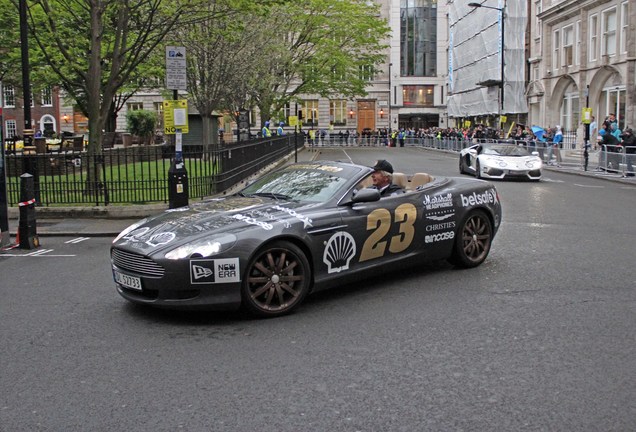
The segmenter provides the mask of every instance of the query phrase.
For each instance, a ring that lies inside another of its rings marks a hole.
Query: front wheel
[[[448,260],[454,265],[464,268],[470,268],[478,266],[485,260],[489,253],[491,247],[493,236],[493,228],[490,220],[483,210],[473,210],[464,219],[460,225],[460,229],[456,237],[452,257]]]
[[[481,169],[479,160],[476,160],[475,169],[475,176],[477,179],[481,179],[482,178],[481,173]]]
[[[280,241],[267,245],[256,253],[249,263],[241,289],[242,301],[243,306],[250,312],[261,317],[273,317],[287,314],[300,304],[309,291],[311,276],[311,272],[308,260],[300,249],[290,242]]]

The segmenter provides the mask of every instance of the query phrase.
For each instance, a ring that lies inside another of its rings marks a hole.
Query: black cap
[[[375,170],[384,171],[393,174],[393,168],[391,164],[388,161],[384,160],[378,160],[372,168]]]

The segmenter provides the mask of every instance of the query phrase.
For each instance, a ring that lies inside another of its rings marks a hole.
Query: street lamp
[[[498,83],[500,88],[500,100],[499,115],[500,127],[501,125],[501,118],[504,113],[504,87],[505,77],[504,70],[505,62],[504,58],[505,48],[505,16],[504,12],[505,6],[505,2],[502,8],[489,6],[479,3],[471,2],[467,5],[474,8],[484,8],[496,10],[501,14],[501,51],[500,82]],[[494,82],[487,82],[483,85],[492,85]]]

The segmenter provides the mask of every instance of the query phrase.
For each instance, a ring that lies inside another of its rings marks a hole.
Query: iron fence
[[[26,173],[33,175],[35,196],[39,206],[138,204],[157,202],[168,202],[168,171],[175,153],[174,146],[159,145],[106,148],[100,154],[92,155],[85,151],[75,150],[29,154],[14,153],[6,155],[7,191],[8,204],[13,207],[20,202],[20,190],[21,176]],[[224,191],[268,165],[277,161],[294,151],[296,144],[295,135],[291,135],[206,148],[202,146],[192,145],[183,147],[183,161],[187,172],[189,198],[202,198]]]

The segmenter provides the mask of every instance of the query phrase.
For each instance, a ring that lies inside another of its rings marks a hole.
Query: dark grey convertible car
[[[235,195],[198,202],[142,220],[123,231],[113,242],[111,249],[112,269],[118,292],[128,301],[161,307],[222,309],[242,307],[260,316],[276,316],[292,311],[311,290],[334,286],[385,270],[384,266],[412,265],[425,261],[445,259],[460,267],[474,267],[485,261],[501,221],[501,207],[497,191],[491,183],[482,180],[414,175],[406,193],[381,199],[378,191],[369,187],[372,168],[347,163],[320,161],[294,164],[265,175]]]

